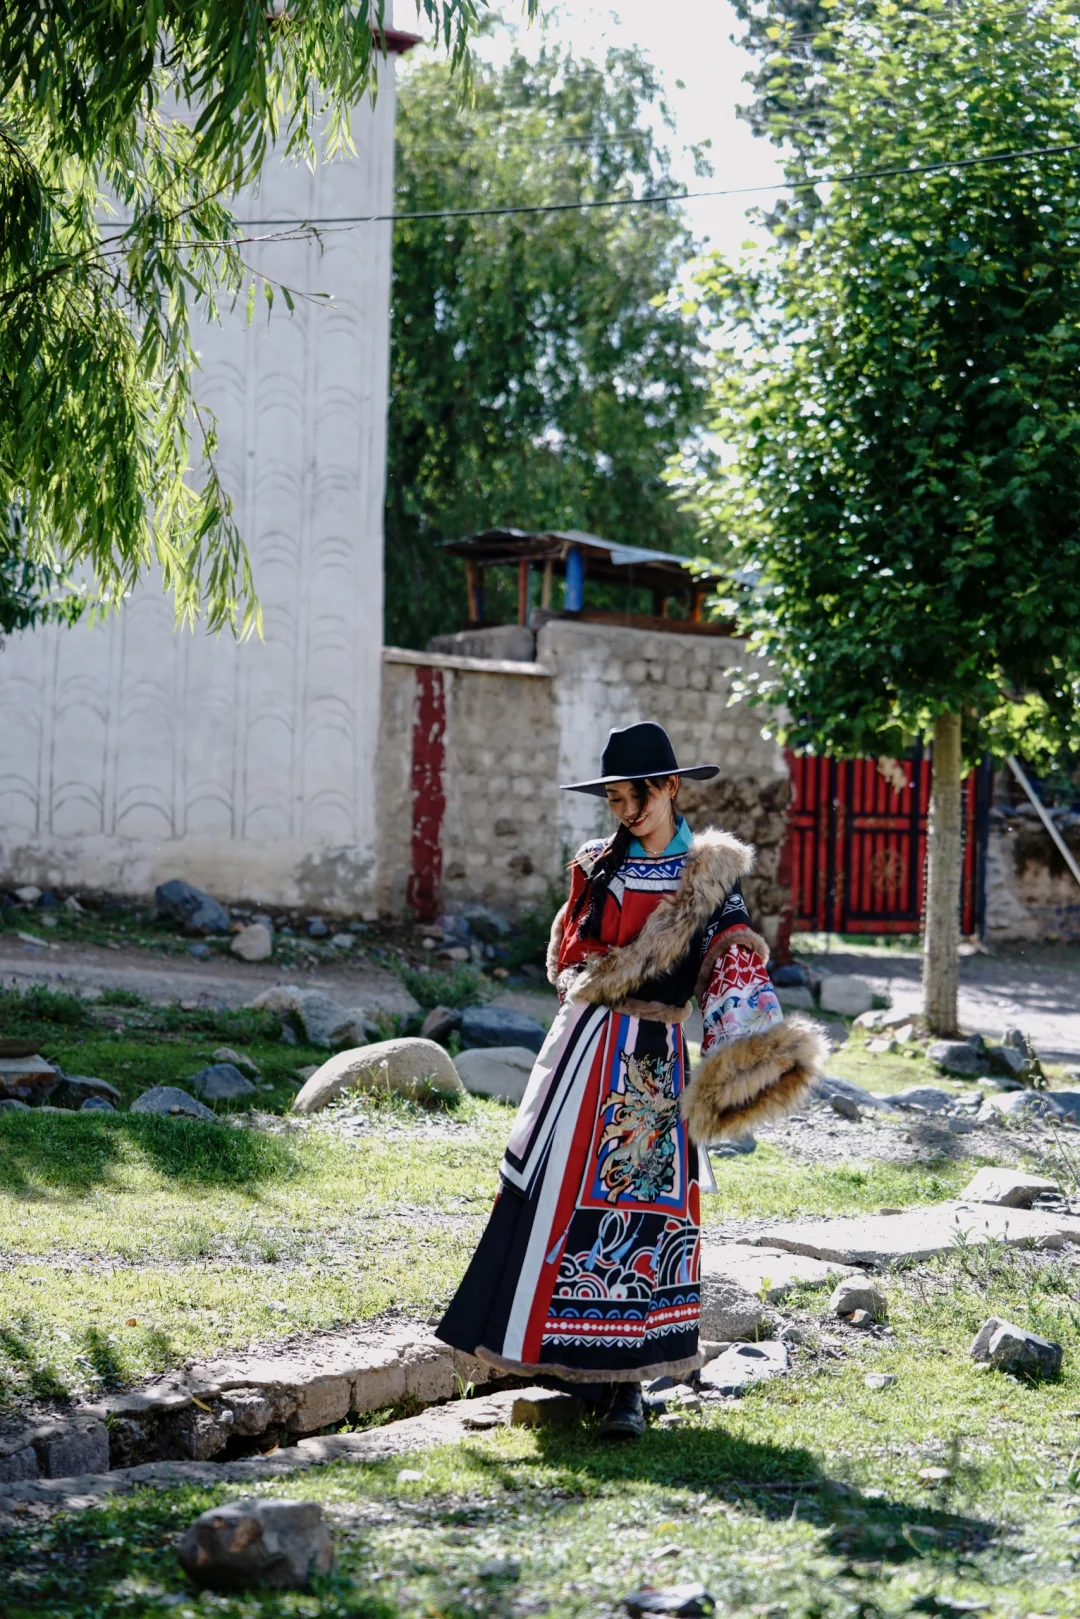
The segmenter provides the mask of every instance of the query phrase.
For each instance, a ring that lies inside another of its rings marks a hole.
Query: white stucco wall
[[[268,322],[264,301],[249,328],[240,309],[203,334],[200,397],[219,417],[219,467],[250,550],[264,616],[264,642],[174,630],[171,604],[155,579],[145,582],[112,620],[93,629],[43,630],[11,637],[0,651],[0,883],[34,882],[142,895],[170,876],[184,876],[224,898],[316,906],[354,914],[372,901],[376,831],[375,778],[379,707],[391,225],[382,222],[304,242],[248,247],[249,261],[296,291],[332,293],[332,305],[297,297],[291,316],[279,294]],[[356,155],[313,169],[269,159],[258,195],[242,200],[239,217],[300,219],[388,212],[393,204],[394,68],[382,66],[377,105],[358,108],[354,121]]]

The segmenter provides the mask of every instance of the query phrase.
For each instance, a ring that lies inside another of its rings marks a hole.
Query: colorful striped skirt
[[[700,1223],[697,1153],[678,1114],[689,1066],[681,1026],[636,1018],[590,1005],[566,1002],[538,1056],[501,1165],[499,1193],[474,1257],[437,1333],[442,1340],[500,1369],[581,1382],[639,1380],[687,1371],[702,1363],[698,1348]]]

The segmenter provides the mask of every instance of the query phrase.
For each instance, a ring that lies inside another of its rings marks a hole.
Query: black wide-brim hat
[[[719,774],[720,766],[713,764],[679,767],[668,733],[656,722],[642,722],[610,731],[601,759],[602,775],[594,780],[572,784],[563,784],[560,790],[582,792],[604,797],[607,785],[622,781],[638,781],[648,778],[665,778],[675,774],[697,780],[708,780]]]

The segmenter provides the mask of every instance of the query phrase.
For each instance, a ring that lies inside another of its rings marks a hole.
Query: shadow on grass
[[[635,1483],[695,1490],[755,1510],[768,1519],[789,1519],[797,1506],[797,1517],[827,1531],[826,1548],[835,1555],[899,1564],[939,1553],[972,1554],[1000,1537],[1000,1528],[993,1522],[907,1501],[864,1496],[856,1487],[828,1478],[809,1451],[741,1439],[718,1429],[651,1430],[643,1441],[625,1446],[599,1440],[591,1425],[576,1429],[539,1429],[537,1464],[563,1471],[571,1496],[589,1494],[600,1488]],[[491,1457],[491,1468],[509,1473],[530,1466],[528,1462],[505,1463]]]
[[[288,1144],[254,1130],[164,1116],[39,1113],[35,1111],[0,1115],[0,1192],[26,1197],[87,1194],[104,1185],[114,1184],[123,1164],[143,1163],[178,1184],[208,1187],[253,1188],[270,1180],[291,1178],[300,1168],[296,1153]]]
[[[35,1345],[33,1330],[25,1320],[20,1321],[0,1330],[0,1368],[4,1360],[21,1378],[23,1392],[37,1399],[54,1401],[68,1399],[70,1390],[56,1375],[54,1370],[42,1361]]]

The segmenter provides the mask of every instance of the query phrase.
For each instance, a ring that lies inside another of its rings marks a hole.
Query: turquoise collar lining
[[[679,815],[676,819],[676,832],[660,856],[649,856],[638,839],[632,839],[628,852],[630,858],[666,858],[688,852],[692,842],[692,834],[684,818]]]

